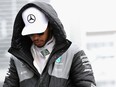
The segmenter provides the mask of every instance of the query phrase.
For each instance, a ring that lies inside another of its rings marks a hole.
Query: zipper
[[[53,50],[50,56],[49,55],[48,61],[41,75],[40,76],[40,77],[38,85],[39,87],[40,85],[44,79],[45,77],[47,80],[46,76],[48,73],[49,65],[51,64],[60,56],[68,49],[70,45],[68,46],[64,44],[65,45],[60,45],[60,48],[59,46],[55,46],[58,48],[53,49],[54,51]],[[56,55],[56,53],[57,53],[57,54]]]

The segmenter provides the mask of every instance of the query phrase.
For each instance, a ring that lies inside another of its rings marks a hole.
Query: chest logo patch
[[[62,58],[61,55],[56,61],[56,63],[60,63]]]

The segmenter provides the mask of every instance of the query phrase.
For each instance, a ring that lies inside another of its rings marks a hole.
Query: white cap
[[[40,33],[44,32],[46,29],[48,24],[48,20],[44,14],[36,8],[35,7],[31,7],[27,9],[22,13],[22,18],[25,24],[25,25],[22,31],[22,35],[27,35],[31,34]]]

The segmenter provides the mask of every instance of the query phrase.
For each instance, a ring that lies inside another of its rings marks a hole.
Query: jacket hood
[[[26,36],[22,36],[21,34],[22,30],[25,25],[22,18],[22,12],[26,10],[27,8],[31,7],[35,7],[45,14],[49,21],[52,26],[53,30],[53,34],[56,40],[56,43],[59,43],[65,40],[66,40],[66,36],[63,25],[62,24],[59,18],[58,17],[57,13],[56,12],[53,7],[49,4],[44,2],[32,2],[30,3],[29,3],[23,6],[18,13],[15,19],[15,20],[13,28],[13,34],[11,43],[11,47],[17,49],[21,49],[23,47],[25,48],[27,46],[31,46],[32,43],[30,39]]]

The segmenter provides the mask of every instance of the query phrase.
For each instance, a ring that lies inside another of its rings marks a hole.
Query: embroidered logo
[[[27,17],[27,21],[30,23],[34,23],[36,19],[36,18],[33,14],[29,14]]]
[[[27,74],[27,71],[23,71],[19,74],[24,75],[22,74]]]
[[[60,63],[61,61],[61,57],[62,59],[61,55],[56,61],[56,63]]]
[[[44,57],[50,54],[51,53],[47,50],[49,49],[44,49],[46,50],[41,51],[41,53]]]

